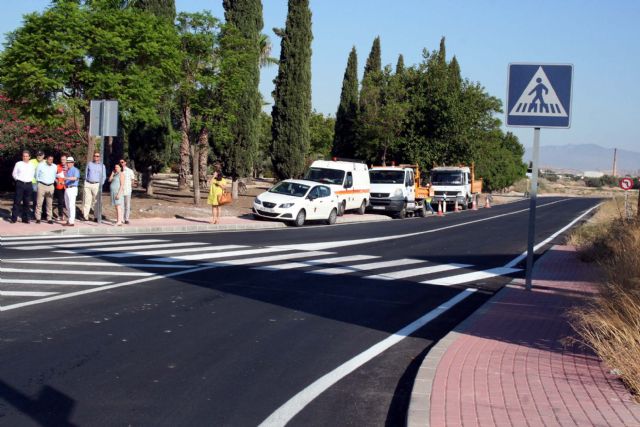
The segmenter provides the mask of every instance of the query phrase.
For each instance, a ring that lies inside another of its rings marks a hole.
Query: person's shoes
[[[27,218],[27,220],[23,219],[22,222],[26,224],[30,224],[30,222]]]
[[[123,222],[125,223],[123,224],[127,224],[127,225],[131,223],[127,220]]]
[[[72,227],[75,225],[70,223],[66,222],[68,223],[63,224],[63,226]]]
[[[17,220],[12,218],[12,219],[9,220],[10,223],[13,224],[17,223]]]
[[[40,224],[41,222],[41,220],[36,220],[36,222],[35,220],[36,224]]]
[[[54,221],[52,220],[48,220],[47,223],[50,224],[54,224]]]

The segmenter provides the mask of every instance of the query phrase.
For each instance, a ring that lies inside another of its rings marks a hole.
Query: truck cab
[[[449,204],[460,204],[464,210],[471,207],[473,199],[476,195],[482,191],[482,180],[475,180],[473,167],[461,166],[456,167],[436,167],[431,170],[431,190],[433,193],[433,201],[437,203],[442,202]]]
[[[417,189],[419,186],[416,180],[416,173],[413,167],[401,167],[391,166],[386,166],[374,167],[369,170],[369,176],[371,184],[371,196],[369,210],[375,212],[383,212],[400,218],[404,218],[408,214],[416,213],[420,216],[425,216],[425,211],[424,200],[417,196]]]

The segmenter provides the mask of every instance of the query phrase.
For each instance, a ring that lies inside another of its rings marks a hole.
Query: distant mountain
[[[579,144],[575,145],[547,146],[540,146],[540,167],[569,171],[599,171],[610,174],[612,170],[614,153],[614,149],[602,147],[594,144]],[[640,153],[632,151],[618,149],[617,154],[617,167],[618,175],[629,174],[637,174],[640,169]],[[532,157],[532,147],[525,147],[524,161],[528,163]]]

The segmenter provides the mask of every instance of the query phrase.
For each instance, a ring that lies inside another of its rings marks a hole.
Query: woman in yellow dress
[[[210,189],[207,202],[212,206],[212,218],[210,222],[213,224],[217,224],[220,217],[220,210],[219,197],[222,195],[224,188],[227,184],[226,180],[222,176],[220,170],[215,170],[210,182]]]

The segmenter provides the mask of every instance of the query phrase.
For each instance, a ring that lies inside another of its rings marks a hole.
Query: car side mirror
[[[316,196],[312,195],[308,195],[307,198],[308,200],[312,201],[316,199]]]
[[[347,179],[345,183],[344,188],[351,188],[353,185],[353,181],[352,177],[347,177]]]

